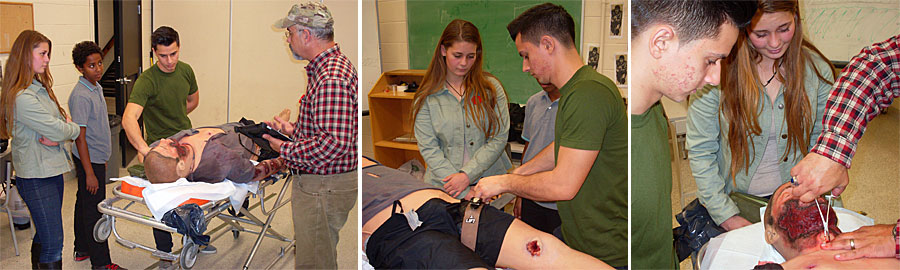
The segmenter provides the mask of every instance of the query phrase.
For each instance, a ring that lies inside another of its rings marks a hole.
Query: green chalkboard
[[[510,38],[506,25],[517,16],[529,8],[548,1],[511,0],[493,1],[487,0],[447,1],[407,0],[409,51],[410,69],[426,69],[432,57],[439,38],[443,30],[449,22],[455,19],[462,19],[472,22],[479,29],[483,44],[484,70],[498,77],[507,91],[510,103],[524,104],[530,96],[541,89],[533,77],[522,71],[522,59],[518,54],[514,43]],[[581,13],[582,1],[562,0],[564,1],[550,1],[566,8],[575,21],[576,47],[580,47]]]

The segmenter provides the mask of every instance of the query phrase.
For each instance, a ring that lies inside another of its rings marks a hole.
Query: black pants
[[[394,208],[393,213],[370,237],[367,244],[366,253],[372,265],[378,269],[466,269],[480,267],[492,269],[498,260],[503,240],[514,218],[498,209],[482,205],[475,250],[470,250],[460,242],[460,228],[463,217],[461,203],[451,203],[435,198],[430,200],[415,210],[423,224],[413,231],[407,223],[407,219]]]
[[[106,165],[102,164],[90,163],[98,183],[98,188],[93,195],[86,189],[86,177],[84,168],[80,160],[73,155],[76,171],[76,175],[78,188],[76,194],[76,201],[74,211],[74,250],[82,253],[86,253],[90,256],[91,266],[104,266],[111,263],[107,241],[101,243],[94,241],[93,234],[93,229],[96,222],[100,219],[102,215],[97,208],[98,204],[105,199],[106,189]]]
[[[172,237],[171,233],[160,229],[153,228],[153,232],[154,240],[156,245],[156,249],[165,252],[171,252],[173,246]]]
[[[561,220],[557,210],[546,208],[528,199],[522,198],[521,213],[521,217],[522,221],[539,230],[552,235],[555,229],[561,226]]]

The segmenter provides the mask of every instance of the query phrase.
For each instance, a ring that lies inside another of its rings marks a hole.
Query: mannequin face
[[[158,153],[163,156],[177,159],[176,168],[174,168],[180,177],[184,177],[191,173],[191,166],[194,160],[193,150],[189,145],[169,139],[162,139],[157,146],[150,150]]]
[[[816,250],[819,244],[825,242],[825,236],[823,224],[824,213],[828,213],[829,235],[833,237],[833,233],[841,233],[837,226],[836,212],[828,206],[827,201],[823,198],[817,198],[818,203],[801,203],[798,197],[793,196],[791,191],[794,187],[788,183],[779,187],[773,195],[769,204],[771,217],[774,225],[765,225],[766,241],[770,244],[786,259],[790,259],[810,250]]]

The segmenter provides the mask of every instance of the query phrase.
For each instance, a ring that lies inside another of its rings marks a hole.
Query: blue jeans
[[[61,254],[63,247],[63,234],[61,210],[63,195],[64,184],[62,175],[52,176],[54,177],[42,178],[28,178],[16,177],[16,182],[21,196],[28,207],[34,222],[36,232],[33,241],[41,245],[41,249],[39,259],[39,263],[47,263],[60,261],[62,257]]]

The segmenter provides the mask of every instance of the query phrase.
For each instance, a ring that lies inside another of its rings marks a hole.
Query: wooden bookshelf
[[[399,136],[414,133],[414,127],[410,115],[414,93],[399,92],[395,93],[391,91],[389,85],[404,82],[408,83],[415,82],[420,85],[425,72],[424,70],[396,70],[383,73],[368,94],[371,125],[375,159],[389,167],[395,168],[412,159],[418,159],[424,165],[426,165],[418,150],[416,142],[399,142],[393,140]]]

